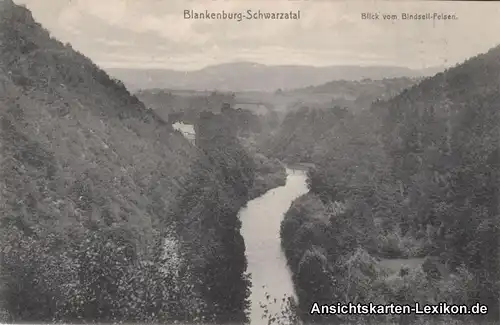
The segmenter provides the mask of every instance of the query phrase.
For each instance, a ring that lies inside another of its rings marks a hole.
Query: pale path
[[[177,130],[181,132],[185,138],[186,137],[191,143],[194,143],[195,137],[195,133],[194,126],[190,124],[186,124],[182,122],[177,122],[173,124],[172,123],[172,127]]]
[[[307,177],[304,171],[286,169],[288,175],[286,185],[271,190],[260,197],[248,202],[248,206],[240,210],[239,216],[242,222],[241,233],[244,239],[246,247],[246,255],[248,262],[248,272],[252,274],[251,303],[250,321],[252,325],[263,325],[262,317],[263,311],[259,306],[259,302],[265,302],[265,292],[270,293],[271,299],[276,298],[278,302],[269,306],[271,313],[279,313],[283,296],[295,296],[290,272],[287,265],[285,257],[281,249],[280,238],[280,226],[285,213],[296,198],[308,192],[306,181]]]

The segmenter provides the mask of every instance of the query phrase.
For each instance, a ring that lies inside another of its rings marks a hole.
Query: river
[[[267,292],[272,300],[276,297],[277,303],[269,305],[270,314],[279,314],[281,310],[281,301],[284,296],[295,296],[290,272],[287,265],[285,256],[281,249],[280,228],[284,215],[294,199],[308,192],[306,181],[307,177],[304,171],[287,169],[287,178],[286,185],[270,190],[263,195],[248,202],[247,206],[241,209],[239,215],[242,225],[241,232],[245,242],[248,265],[248,271],[252,277],[250,320],[252,325],[263,324],[262,318],[263,312],[259,302],[265,302]]]
[[[262,317],[264,312],[260,305],[266,301],[266,292],[273,301],[275,297],[278,302],[269,305],[268,309],[272,315],[279,315],[282,309],[282,300],[283,296],[296,298],[291,277],[284,254],[281,249],[280,228],[284,215],[294,200],[300,196],[308,192],[306,171],[293,169],[287,169],[287,179],[285,185],[270,190],[261,196],[250,201],[239,212],[239,217],[242,222],[241,233],[244,239],[248,264],[247,270],[252,276],[252,285],[250,299],[250,325],[263,325]],[[176,123],[172,125],[191,141],[194,141],[194,129],[192,125],[181,123]]]

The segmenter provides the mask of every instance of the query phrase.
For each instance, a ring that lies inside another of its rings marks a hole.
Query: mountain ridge
[[[279,89],[289,89],[300,88],[317,85],[335,80],[351,80],[374,79],[405,77],[426,77],[443,70],[443,67],[430,68],[419,70],[396,66],[365,66],[345,65],[320,67],[304,65],[268,65],[245,61],[219,64],[192,71],[183,71],[171,69],[146,69],[106,68],[108,72],[121,80],[132,90],[155,88],[186,90],[250,91],[262,91],[273,92]]]

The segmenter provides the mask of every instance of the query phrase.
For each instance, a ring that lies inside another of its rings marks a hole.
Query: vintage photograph
[[[0,0],[0,324],[45,324],[390,325],[500,325],[500,2],[461,1],[209,0]]]

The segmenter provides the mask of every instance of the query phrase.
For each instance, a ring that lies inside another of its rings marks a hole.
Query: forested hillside
[[[309,173],[310,193],[296,200],[288,212],[282,225],[282,244],[294,276],[302,317],[330,324],[350,320],[348,316],[337,319],[332,316],[308,315],[312,302],[350,301],[355,302],[411,302],[461,304],[471,305],[478,302],[489,306],[489,314],[478,319],[481,323],[498,319],[500,283],[499,238],[499,130],[500,46],[416,85],[390,100],[375,103],[370,112],[344,117],[331,124],[331,129],[320,134],[313,152],[302,159],[308,159],[316,165]],[[402,268],[395,273],[385,267],[387,261],[395,258],[409,262],[422,259],[423,263]],[[420,324],[427,320],[422,316],[400,316],[400,324]],[[303,130],[309,121],[296,131],[314,137],[315,125],[309,130]],[[435,316],[430,320],[435,323],[449,324],[447,317]],[[456,316],[465,324],[472,323],[474,317]],[[309,118],[319,113],[303,112]]]
[[[328,109],[321,109],[304,107],[296,111],[292,111],[285,116],[278,130],[267,136],[261,137],[258,145],[266,155],[286,161],[293,162],[311,162],[318,154],[322,152],[327,144],[323,140],[328,139],[327,134],[331,134],[332,129],[347,115],[353,115],[347,109],[336,106]]]
[[[286,172],[284,166],[276,159],[270,159],[256,149],[257,139],[265,137],[273,126],[273,114],[258,116],[250,111],[239,108],[234,110],[234,96],[228,94],[213,92],[209,93],[197,92],[185,95],[180,95],[162,90],[143,90],[138,92],[139,98],[149,107],[153,109],[155,114],[164,121],[170,124],[178,122],[195,125],[195,130],[200,126],[212,129],[209,134],[215,135],[226,128],[232,128],[231,136],[238,138],[248,154],[248,159],[254,160],[255,172],[255,180],[249,195],[250,199],[256,198],[271,189],[286,184]],[[221,114],[225,117],[215,117]],[[210,117],[208,120],[203,117]]]
[[[417,78],[399,77],[401,78],[388,78],[376,80],[369,79],[365,79],[357,81],[345,80],[336,80],[320,85],[292,90],[293,93],[314,94],[334,94],[340,97],[348,98],[370,98],[384,100],[399,94],[403,90],[412,86],[423,80],[423,77]]]
[[[219,322],[242,322],[246,317],[243,310],[247,293],[246,264],[236,211],[244,202],[252,180],[251,168],[240,173],[227,167],[242,161],[239,165],[249,163],[240,146],[229,137],[219,138],[206,148],[196,148],[149,110],[118,81],[114,80],[82,54],[52,38],[33,18],[27,9],[6,0],[0,2],[0,234],[1,241],[0,298],[1,321],[24,322],[158,322],[215,320]],[[220,259],[220,268],[210,268],[217,273],[204,272]]]
[[[238,217],[238,211],[249,199],[255,177],[256,169],[252,158],[240,143],[228,116],[208,113],[202,116],[196,131],[196,144],[203,154],[202,159],[197,160],[190,176],[170,215],[177,221],[177,232],[180,236],[183,249],[190,268],[188,274],[196,290],[204,298],[205,308],[201,308],[200,316],[205,321],[216,323],[240,323],[246,320],[245,310],[249,293],[249,280],[246,270],[245,246],[240,231],[241,223]]]
[[[452,274],[465,269],[478,282],[467,302],[478,300],[490,306],[490,313],[498,318],[498,303],[500,288],[499,233],[500,219],[499,211],[500,129],[500,46],[468,60],[462,64],[423,82],[376,109],[387,108],[382,133],[386,150],[390,155],[395,178],[400,182],[407,208],[410,212],[401,228],[403,233],[417,234],[427,229],[433,248],[429,255],[437,257]]]
[[[391,98],[408,88],[416,84],[421,78],[389,78],[378,80],[367,79],[360,81],[350,81],[342,80],[332,81],[322,85],[293,90],[285,93],[300,98],[297,109],[292,109],[286,114],[280,127],[269,136],[260,137],[259,146],[266,155],[293,162],[310,162],[317,153],[321,153],[329,138],[327,134],[331,133],[331,128],[336,128],[344,117],[357,114],[370,109],[372,103]]]
[[[305,107],[325,109],[330,109],[337,106],[348,109],[353,112],[359,112],[370,108],[372,102],[380,100],[386,100],[398,94],[403,90],[416,84],[424,78],[412,78],[402,77],[400,78],[395,78],[352,80],[335,80],[319,85],[285,91],[279,91],[275,95],[283,98],[294,99],[291,104],[288,104],[288,111],[295,110]]]

